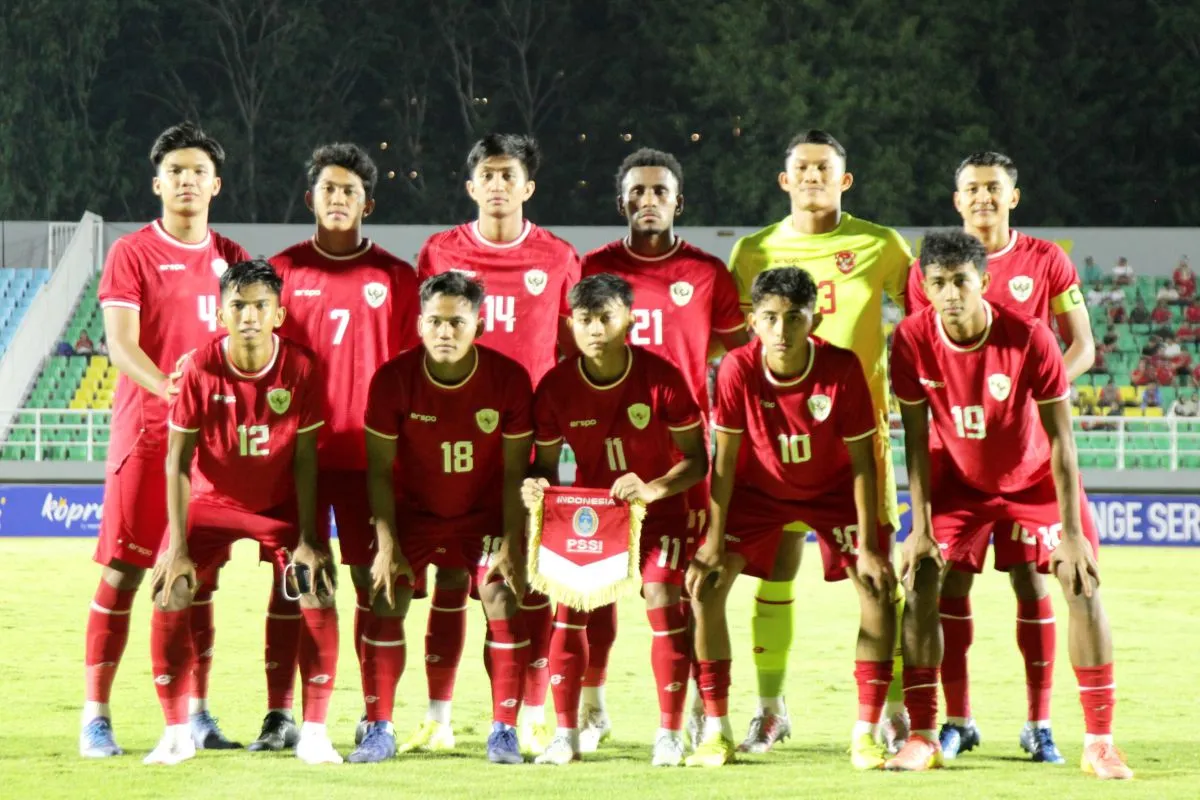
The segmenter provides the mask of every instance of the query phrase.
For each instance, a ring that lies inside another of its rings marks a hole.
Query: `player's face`
[[[954,204],[966,225],[979,228],[988,228],[1007,223],[1010,211],[1018,205],[1020,193],[1005,169],[993,166],[971,166],[965,167],[958,177],[954,200]]]
[[[795,354],[819,322],[819,315],[814,314],[814,306],[796,306],[787,298],[775,295],[768,295],[750,312],[749,321],[754,332],[763,343],[764,351],[786,358]]]
[[[674,218],[682,211],[682,196],[678,192],[678,183],[673,173],[665,167],[636,167],[627,172],[622,182],[622,196],[618,199],[619,213],[628,219],[632,231],[649,235],[666,233],[671,230]]]
[[[926,266],[923,285],[927,296],[944,323],[958,325],[971,318],[980,311],[984,292],[990,279],[990,273],[980,273],[972,263],[947,266],[935,264]]]
[[[850,188],[853,182],[853,176],[845,170],[845,162],[831,146],[820,144],[800,144],[792,150],[785,163],[785,171],[779,174],[779,185],[791,198],[793,207],[802,211],[814,212],[838,210],[841,204],[841,195]]]
[[[419,324],[419,332],[428,355],[433,362],[441,364],[454,364],[467,357],[479,330],[480,319],[479,314],[465,297],[436,294],[422,306]]]
[[[256,283],[226,292],[222,298],[222,305],[218,313],[218,320],[222,327],[226,328],[237,342],[249,348],[257,348],[267,345],[274,331],[282,324],[285,313],[279,302],[279,296],[264,284]]]
[[[198,148],[187,148],[168,152],[160,163],[152,185],[154,193],[161,197],[165,212],[187,216],[206,213],[212,198],[219,193],[221,185],[214,163],[208,153]]]
[[[314,186],[306,195],[306,203],[313,212],[319,226],[329,231],[344,232],[353,230],[360,226],[363,218],[371,213],[375,202],[367,198],[362,179],[354,172],[341,166],[331,165],[321,169]]]
[[[518,158],[507,156],[494,156],[483,159],[476,167],[466,185],[468,193],[485,216],[505,217],[520,213],[523,205],[534,194],[535,182],[529,180],[524,167]]]
[[[569,321],[576,346],[586,357],[595,358],[615,351],[623,347],[632,319],[631,309],[616,298],[600,309],[590,310],[581,308],[573,309]]]

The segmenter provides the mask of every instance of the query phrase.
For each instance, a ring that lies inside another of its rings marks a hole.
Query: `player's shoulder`
[[[483,344],[476,344],[480,367],[480,371],[485,371],[490,379],[498,381],[510,381],[515,380],[530,383],[530,377],[527,370],[516,360]]]
[[[581,260],[583,276],[605,271],[614,264],[625,260],[625,250],[623,240],[619,239],[586,252]]]
[[[304,368],[312,367],[319,361],[316,353],[304,344],[281,335],[278,339],[281,358],[287,359],[293,366]]]
[[[907,242],[897,229],[861,218],[848,213],[844,212],[841,227],[841,233],[848,236],[867,237],[879,240],[889,245],[900,247],[907,251],[908,247]]]
[[[900,337],[912,340],[919,340],[927,337],[933,330],[937,311],[932,305],[928,305],[917,312],[907,315],[897,323],[893,337]]]
[[[686,261],[691,269],[703,272],[705,274],[720,274],[728,272],[728,267],[724,260],[700,247],[680,238],[678,248],[674,255],[677,259]]]
[[[546,248],[570,254],[577,257],[578,253],[574,246],[549,230],[530,221],[525,240],[525,244],[536,244]]]
[[[402,274],[409,273],[415,274],[415,269],[412,264],[396,255],[372,240],[366,253],[372,265],[386,270],[398,272]]]
[[[860,370],[862,369],[861,362],[856,354],[851,350],[831,343],[817,336],[813,336],[810,340],[816,350],[814,358],[816,362],[831,370],[838,371],[852,366]]]
[[[756,337],[749,341],[729,351],[722,357],[720,366],[722,370],[730,370],[742,373],[753,371],[761,357],[761,340]]]
[[[241,245],[231,238],[216,231],[210,229],[211,243],[212,247],[224,257],[229,263],[235,263],[239,261],[246,260],[250,258],[248,251]]]
[[[1057,242],[1036,237],[1021,231],[1014,231],[1014,239],[1012,245],[1014,254],[1019,254],[1023,260],[1035,263],[1048,268],[1064,262],[1069,263],[1069,257],[1064,249]]]
[[[634,368],[658,380],[666,380],[678,377],[682,380],[682,374],[677,365],[668,359],[643,347],[630,344],[630,349],[634,363]]]
[[[460,249],[472,243],[471,223],[463,223],[431,234],[422,245],[421,252],[427,255],[435,254],[439,250],[448,248],[455,249]]]
[[[312,262],[316,256],[316,250],[311,239],[306,239],[289,246],[278,252],[268,259],[277,270],[285,270],[297,266],[301,266]]]
[[[1001,334],[1001,338],[1008,343],[1016,343],[1027,342],[1038,336],[1048,335],[1054,337],[1049,327],[1043,320],[1002,304],[990,304],[992,315],[992,328]]]
[[[790,223],[788,217],[768,225],[758,230],[740,237],[735,243],[734,252],[741,256],[749,256],[759,253],[770,246],[772,242],[787,234],[786,226]]]
[[[184,370],[191,368],[203,375],[208,374],[213,375],[223,373],[225,362],[224,350],[226,337],[217,337],[181,357],[179,366]]]

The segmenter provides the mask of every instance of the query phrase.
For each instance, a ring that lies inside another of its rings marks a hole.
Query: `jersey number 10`
[[[782,463],[787,464],[793,464],[804,463],[811,459],[811,452],[810,437],[806,435],[797,435],[779,434],[777,438],[779,443]]]

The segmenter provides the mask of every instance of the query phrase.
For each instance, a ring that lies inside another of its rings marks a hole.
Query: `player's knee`
[[[382,591],[376,596],[372,606],[372,613],[381,617],[406,617],[412,595],[412,588],[397,586],[395,589],[394,604],[389,605],[385,595]]]
[[[335,596],[332,594],[327,594],[323,592],[309,592],[311,593],[302,594],[299,602],[301,609],[329,609],[335,607]]]
[[[642,587],[647,609],[660,608],[679,604],[681,597],[681,587],[673,584],[659,583],[647,583]]]
[[[460,590],[468,588],[470,581],[470,575],[465,569],[437,567],[435,581],[435,587],[439,589],[448,590]]]
[[[519,604],[516,595],[506,583],[496,582],[480,587],[479,593],[486,617],[490,620],[506,620],[514,618],[519,610]]]
[[[193,592],[186,579],[182,577],[176,579],[172,586],[163,588],[156,599],[159,607],[168,612],[175,612],[185,610],[191,606],[193,598]]]
[[[1037,571],[1035,563],[1026,563],[1013,566],[1009,571],[1010,583],[1017,598],[1022,601],[1033,602],[1038,600],[1047,595],[1047,588],[1045,578]]]
[[[960,598],[967,597],[972,590],[974,579],[973,573],[955,569],[949,569],[943,580],[941,590],[941,597]]]
[[[369,566],[353,565],[350,567],[351,579],[356,589],[365,590],[369,590],[372,584],[372,581]]]
[[[768,580],[775,582],[793,581],[797,577],[802,560],[803,544],[806,533],[802,532],[785,530],[782,535],[770,576]]]
[[[145,573],[144,569],[122,561],[115,560],[102,568],[102,579],[112,587],[120,591],[133,591],[139,588]]]

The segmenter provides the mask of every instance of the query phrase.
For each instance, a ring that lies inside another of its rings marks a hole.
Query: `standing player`
[[[188,678],[194,654],[188,630],[187,609],[206,569],[224,559],[232,541],[251,537],[273,552],[283,547],[293,551],[292,562],[306,587],[300,601],[303,624],[300,644],[305,720],[295,752],[309,764],[342,762],[326,734],[325,720],[336,674],[338,639],[333,572],[327,551],[316,537],[317,430],[323,423],[324,399],[313,353],[274,334],[286,314],[279,304],[282,281],[268,262],[257,260],[232,264],[221,277],[219,323],[229,334],[200,348],[183,368],[178,397],[169,413],[170,430],[166,461],[168,521],[168,541],[154,571],[155,607],[150,634],[154,682],[168,725],[159,745],[144,759],[147,764],[174,764],[195,756],[195,746],[186,724]]]
[[[683,212],[683,170],[677,159],[668,153],[643,147],[628,156],[618,168],[616,179],[618,213],[628,222],[628,236],[585,255],[581,269],[583,277],[608,272],[629,281],[635,296],[630,342],[678,364],[705,421],[710,410],[707,383],[709,345],[715,336],[727,351],[746,343],[745,318],[740,308],[736,286],[724,262],[679,238],[673,230],[674,219]],[[588,622],[589,663],[583,678],[581,751],[593,752],[600,741],[611,735],[611,726],[605,709],[603,688],[609,654],[616,635],[616,604],[593,610]],[[708,508],[707,481],[700,482],[689,495],[689,527],[698,540]],[[574,351],[573,342],[564,342],[563,350]]]
[[[99,288],[111,360],[120,372],[114,404],[101,529],[94,558],[102,567],[101,580],[90,605],[85,650],[87,684],[79,751],[86,757],[107,757],[123,753],[114,738],[109,707],[111,688],[127,642],[131,606],[146,569],[153,565],[167,525],[166,492],[163,464],[166,456],[168,377],[178,359],[212,338],[217,329],[217,280],[228,265],[248,257],[240,246],[208,229],[210,201],[220,192],[224,150],[217,141],[189,122],[166,129],[153,144],[149,157],[156,170],[152,189],[162,200],[162,218],[118,240],[108,253]],[[224,738],[207,708],[207,686],[213,647],[212,591],[215,587],[215,572],[195,597],[190,614],[196,660],[190,720],[197,747],[221,749],[240,746]]]
[[[930,233],[923,242],[921,258],[925,292],[933,306],[903,320],[894,333],[892,359],[894,392],[901,403],[913,508],[913,532],[905,543],[900,569],[909,591],[904,626],[904,688],[914,733],[887,768],[919,771],[942,764],[941,748],[935,736],[938,667],[942,648],[936,601],[943,560],[978,570],[986,553],[991,523],[1012,519],[1034,534],[1038,568],[1060,579],[1069,609],[1069,652],[1079,685],[1085,721],[1083,769],[1102,778],[1130,778],[1133,774],[1112,744],[1111,724],[1115,702],[1111,633],[1098,591],[1097,536],[1077,469],[1066,372],[1055,338],[1044,323],[982,299],[990,280],[985,247],[967,232]]]
[[[368,376],[388,359],[417,344],[418,288],[414,269],[362,235],[363,219],[374,210],[374,192],[379,171],[367,153],[355,144],[336,143],[315,148],[309,165],[306,203],[316,217],[316,235],[282,251],[271,259],[284,281],[283,302],[289,313],[280,332],[318,354],[326,382],[324,390],[330,417],[320,436],[316,535],[328,546],[330,511],[336,518],[342,561],[349,565],[358,599],[355,616],[355,650],[361,653],[360,637],[364,616],[371,614],[367,598],[374,543],[367,489],[363,417],[367,404]],[[277,581],[273,586],[266,628],[266,668],[269,710],[258,740],[250,745],[250,750],[279,750],[293,745],[298,732],[290,714],[296,662],[300,616],[294,602],[283,597]]]
[[[697,654],[707,719],[703,740],[686,765],[718,767],[734,759],[734,742],[727,711],[732,657],[725,609],[734,578],[743,571],[761,578],[771,574],[785,525],[800,519],[817,532],[828,582],[851,578],[858,592],[861,614],[855,666],[859,712],[851,738],[852,765],[860,769],[881,769],[885,759],[875,736],[891,679],[895,631],[895,581],[888,555],[891,529],[877,525],[876,471],[873,440],[878,430],[861,364],[853,353],[809,336],[822,321],[814,312],[817,286],[804,270],[785,268],[760,273],[753,282],[750,322],[758,339],[729,353],[722,362],[717,382],[711,526],[689,569],[687,584],[697,619]],[[703,584],[711,572],[717,575],[711,591]]]
[[[579,258],[570,245],[524,218],[524,204],[533,196],[540,155],[536,142],[529,136],[492,133],[476,143],[468,154],[466,191],[478,207],[478,219],[430,237],[418,256],[418,274],[421,279],[456,269],[481,280],[486,292],[481,343],[513,359],[525,367],[535,385],[555,363],[560,317],[566,316],[565,291],[579,279]],[[430,703],[426,722],[400,750],[453,748],[454,740],[450,722],[450,701],[465,640],[466,603],[470,579],[468,571],[438,568],[426,641],[426,666]],[[548,737],[544,714],[544,702],[549,675],[546,662],[552,615],[548,598],[534,593],[521,601],[531,642],[520,730],[523,751],[540,754]]]
[[[527,507],[535,507],[545,486],[556,480],[560,452],[564,441],[576,453],[577,484],[587,488],[611,487],[612,496],[623,501],[640,501],[648,505],[641,541],[642,590],[653,635],[651,662],[659,700],[660,724],[653,748],[652,765],[677,766],[683,762],[683,711],[690,664],[686,617],[680,604],[683,575],[688,561],[686,492],[706,476],[708,462],[699,410],[681,373],[665,359],[625,342],[633,324],[633,291],[625,279],[602,273],[584,279],[569,291],[570,327],[581,355],[559,362],[538,386],[534,410],[536,434],[535,477],[526,480],[522,493]],[[559,729],[536,763],[563,765],[580,758],[578,719],[583,673],[588,662],[587,613],[558,605],[549,659]]]
[[[363,681],[369,724],[367,734],[349,759],[354,762],[379,762],[396,752],[392,715],[395,691],[405,663],[403,623],[412,594],[412,577],[430,564],[474,573],[488,623],[484,662],[492,685],[493,727],[487,742],[487,756],[494,763],[523,763],[515,730],[530,645],[518,603],[524,585],[523,556],[524,511],[520,497],[521,482],[528,472],[532,440],[532,387],[526,371],[513,360],[476,343],[484,294],[481,283],[453,271],[430,278],[422,284],[420,328],[423,344],[384,364],[372,379],[366,420],[371,503],[379,543],[372,569],[373,615],[365,619],[362,637]],[[393,590],[398,574],[407,580]]]
[[[817,312],[822,316],[821,338],[836,346],[852,350],[861,360],[871,394],[879,432],[875,439],[880,522],[898,530],[899,519],[888,429],[887,375],[882,313],[883,294],[902,304],[907,272],[913,256],[897,231],[856,218],[842,211],[842,195],[853,186],[853,177],[846,169],[846,151],[836,139],[822,130],[809,130],[796,135],[788,145],[784,171],[778,175],[779,187],[789,195],[792,213],[781,221],[737,241],[729,263],[739,286],[743,308],[749,308],[752,282],[765,269],[792,266],[806,269],[818,284]],[[803,525],[785,529],[774,571],[758,586],[752,632],[761,706],[740,749],[762,753],[790,734],[790,725],[782,695],[793,628],[793,582],[798,571],[803,542]],[[888,739],[903,738],[903,710],[898,698],[888,698]]]
[[[966,232],[981,240],[988,254],[989,302],[1035,317],[1050,325],[1053,319],[1068,347],[1065,354],[1067,379],[1072,382],[1092,367],[1095,353],[1093,335],[1075,267],[1058,244],[1029,236],[1010,227],[1009,216],[1020,200],[1017,167],[1008,156],[994,152],[978,152],[963,160],[956,171],[954,201]],[[1056,645],[1055,617],[1046,582],[1036,570],[1037,545],[1031,535],[1009,520],[995,527],[996,567],[1008,571],[1017,602],[1017,641],[1025,662],[1028,716],[1018,740],[1035,762],[1064,763],[1054,742],[1050,724],[1050,700]],[[980,744],[980,733],[970,713],[967,653],[974,636],[969,595],[975,574],[959,567],[944,577],[940,603],[945,649],[940,672],[949,716],[939,735],[945,758],[950,759]],[[913,314],[928,306],[919,263],[910,269],[906,299],[908,313]]]

